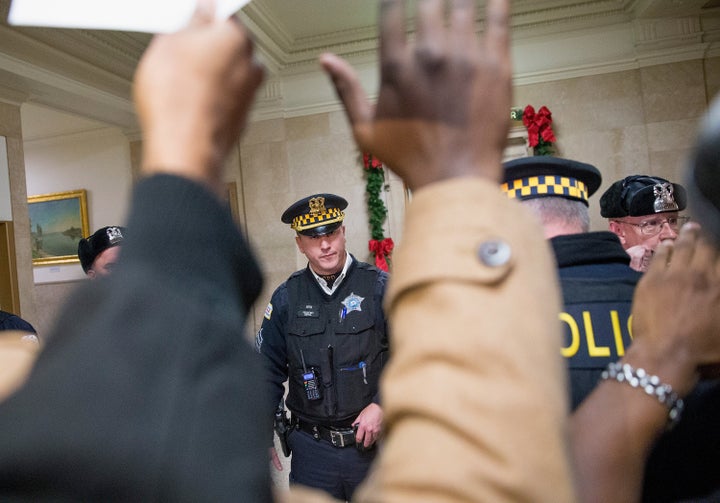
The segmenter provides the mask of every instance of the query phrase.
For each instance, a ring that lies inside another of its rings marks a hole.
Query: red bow
[[[363,164],[365,169],[369,169],[372,168],[377,169],[383,167],[382,163],[375,157],[367,153],[363,153]]]
[[[552,129],[552,115],[550,111],[546,106],[542,106],[536,113],[533,106],[529,105],[524,109],[523,116],[523,123],[526,127],[528,131],[528,141],[530,147],[536,147],[539,143],[539,138],[548,143],[555,143],[556,139]]]
[[[389,270],[386,256],[389,257],[394,247],[394,244],[392,238],[385,238],[381,240],[370,239],[369,244],[369,250],[375,254],[375,265],[380,269],[387,272]]]

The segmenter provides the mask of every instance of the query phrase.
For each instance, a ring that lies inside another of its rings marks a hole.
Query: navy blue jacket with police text
[[[620,359],[631,342],[631,308],[634,289],[642,274],[629,268],[630,259],[615,235],[609,232],[592,232],[581,234],[558,236],[551,239],[559,269],[559,275],[565,306],[560,318],[564,325],[565,339],[561,351],[568,362],[572,410],[576,408],[598,383],[602,371],[608,362]],[[659,438],[648,459],[644,481],[643,502],[716,501],[720,489],[720,384],[716,382],[701,382],[685,399],[686,406],[681,420],[674,428]]]

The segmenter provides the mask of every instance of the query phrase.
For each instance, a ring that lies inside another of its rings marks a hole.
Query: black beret
[[[82,268],[86,273],[91,267],[98,255],[107,249],[121,244],[125,237],[126,229],[120,226],[108,226],[99,229],[89,237],[81,239],[78,244],[78,255]]]
[[[685,189],[680,185],[659,177],[644,175],[633,175],[617,181],[610,186],[601,197],[600,202],[601,215],[605,218],[620,218],[628,216],[642,216],[665,212],[684,210],[688,201]]]
[[[342,197],[332,194],[323,193],[309,196],[294,203],[282,214],[281,219],[283,223],[290,224],[292,229],[301,234],[311,236],[320,236],[325,235],[340,227],[345,216],[343,210],[348,206],[348,202]]]
[[[580,201],[588,206],[588,198],[597,191],[602,181],[601,173],[597,168],[589,164],[577,161],[549,156],[533,156],[515,159],[504,163],[504,176],[501,188],[512,198],[523,200],[545,197],[560,197]]]

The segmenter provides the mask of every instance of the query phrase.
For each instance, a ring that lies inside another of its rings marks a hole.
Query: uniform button
[[[497,267],[505,265],[509,260],[511,256],[511,249],[509,245],[503,241],[497,240],[489,240],[481,244],[479,248],[478,255],[483,264],[490,267]]]

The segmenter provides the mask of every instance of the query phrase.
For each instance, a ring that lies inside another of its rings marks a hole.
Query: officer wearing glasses
[[[659,177],[644,175],[633,175],[614,183],[605,191],[600,200],[601,215],[609,220],[609,229],[618,236],[625,250],[631,257],[630,267],[638,271],[646,271],[655,250],[659,243],[665,240],[676,240],[679,229],[689,218],[678,213],[686,208],[687,198],[685,189],[680,185]]]
[[[504,162],[504,182],[500,187],[509,197],[517,200],[539,218],[555,256],[563,299],[563,311],[558,314],[564,334],[560,352],[567,362],[571,410],[573,414],[601,380],[601,374],[610,362],[614,362],[625,356],[633,341],[631,331],[631,308],[636,285],[643,275],[629,266],[630,258],[624,249],[630,243],[644,243],[654,248],[661,239],[675,239],[680,226],[687,220],[677,213],[686,206],[686,197],[684,188],[656,177],[632,176],[613,184],[604,194],[601,204],[603,216],[612,215],[611,231],[590,231],[589,200],[601,185],[602,179],[599,169],[586,163],[548,156],[534,156]],[[643,478],[641,502],[701,501],[695,498],[718,488],[716,461],[720,437],[720,383],[701,381],[685,398],[685,410],[675,428],[660,435],[648,455]]]

